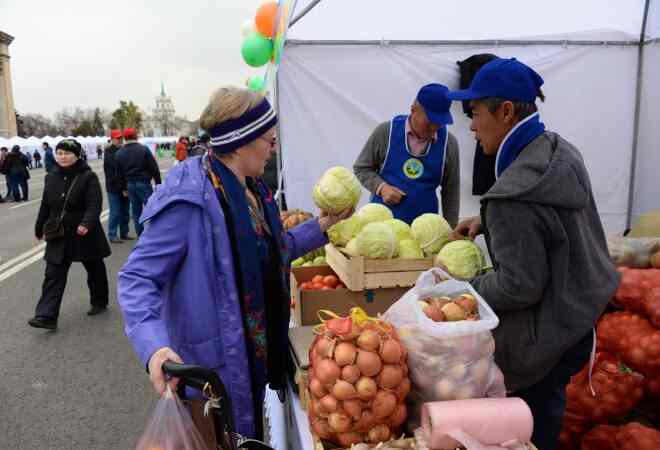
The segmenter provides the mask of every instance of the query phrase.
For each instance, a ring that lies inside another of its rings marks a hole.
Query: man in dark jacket
[[[4,169],[9,177],[10,189],[13,196],[13,200],[17,202],[24,201],[28,201],[28,180],[30,177],[28,167],[29,165],[27,157],[21,152],[19,146],[15,145],[7,156],[4,163]]]
[[[43,142],[42,145],[44,152],[44,166],[47,173],[52,172],[56,165],[54,154],[52,149],[47,142]]]
[[[565,388],[570,378],[588,362],[593,343],[593,327],[618,286],[619,276],[609,258],[604,232],[596,206],[588,174],[579,150],[556,133],[545,130],[534,102],[544,81],[535,71],[514,59],[495,59],[481,68],[468,89],[450,93],[451,100],[470,100],[473,111],[471,127],[487,155],[497,155],[495,185],[481,198],[481,215],[460,223],[456,232],[474,237],[483,230],[495,270],[472,280],[473,286],[499,316],[500,324],[493,332],[496,344],[495,359],[504,374],[508,392],[526,401],[533,413],[535,426],[532,441],[541,450],[553,450],[557,447],[566,398]]]
[[[0,174],[4,175],[6,184],[7,191],[6,198],[9,199],[11,195],[11,186],[9,178],[5,165],[5,162],[8,155],[8,150],[5,146],[0,149]],[[4,203],[5,200],[0,193],[0,203]]]
[[[38,150],[35,149],[33,154],[33,158],[35,163],[35,167],[37,168],[41,168],[42,166],[42,162],[41,164],[42,157]]]
[[[153,192],[151,181],[153,179],[157,185],[161,183],[160,171],[156,161],[150,151],[146,146],[142,145],[137,142],[137,131],[132,128],[128,128],[123,131],[123,136],[125,140],[125,144],[123,148],[117,152],[116,160],[117,160],[120,174],[122,178],[122,183],[126,183],[128,196],[131,206],[131,211],[136,232],[139,238],[143,230],[143,227],[139,220],[144,206]]]
[[[117,152],[121,149],[122,141],[122,134],[121,130],[111,130],[111,145],[106,149],[103,167],[105,176],[105,181],[109,204],[108,240],[112,243],[121,243],[125,240],[134,240],[128,235],[130,218],[129,211],[129,200],[127,194],[128,188],[121,174],[119,166],[116,158]],[[117,232],[119,227],[119,238]]]

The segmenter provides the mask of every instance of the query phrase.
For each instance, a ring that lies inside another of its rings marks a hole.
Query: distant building
[[[161,82],[161,94],[156,98],[156,102],[155,106],[152,110],[152,115],[147,118],[147,123],[145,128],[155,137],[168,136],[172,136],[177,135],[175,120],[175,109],[171,97],[166,95],[163,83]]]
[[[15,38],[1,31],[0,32],[0,137],[13,137],[17,135],[17,128],[12,86],[10,64],[9,46]]]

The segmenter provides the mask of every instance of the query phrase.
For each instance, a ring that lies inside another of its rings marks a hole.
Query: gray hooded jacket
[[[604,232],[595,203],[588,174],[580,154],[575,147],[553,132],[545,132],[530,143],[483,197],[481,211],[482,226],[495,270],[473,280],[473,285],[500,317],[500,326],[494,330],[497,363],[504,373],[507,390],[514,391],[531,386],[541,380],[558,362],[563,354],[589,332],[613,295],[619,283],[619,275],[609,258]]]

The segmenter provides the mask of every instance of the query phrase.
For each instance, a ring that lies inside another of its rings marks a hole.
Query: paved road
[[[144,370],[139,364],[123,332],[121,315],[116,303],[116,274],[130,253],[131,244],[112,245],[113,254],[106,261],[110,283],[110,309],[108,313],[90,318],[86,316],[89,300],[84,270],[80,264],[74,264],[70,272],[57,332],[52,332],[30,328],[26,322],[33,314],[40,292],[45,264],[41,258],[39,243],[33,238],[33,227],[40,202],[0,204],[0,354],[0,450],[132,450],[156,400]],[[40,199],[43,189],[43,169],[35,169],[30,180],[30,199]],[[91,161],[91,165],[103,182],[101,161]],[[160,160],[161,171],[171,167],[173,160]],[[2,184],[0,192],[6,193]]]

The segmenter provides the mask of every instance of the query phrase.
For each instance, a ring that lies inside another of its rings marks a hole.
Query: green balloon
[[[249,66],[258,67],[265,65],[271,59],[273,52],[273,45],[272,41],[259,33],[255,32],[246,37],[245,41],[243,43],[241,51],[244,60]]]
[[[265,86],[265,82],[264,77],[260,76],[254,76],[249,79],[248,84],[248,88],[253,91],[255,92],[259,92],[263,91]]]

